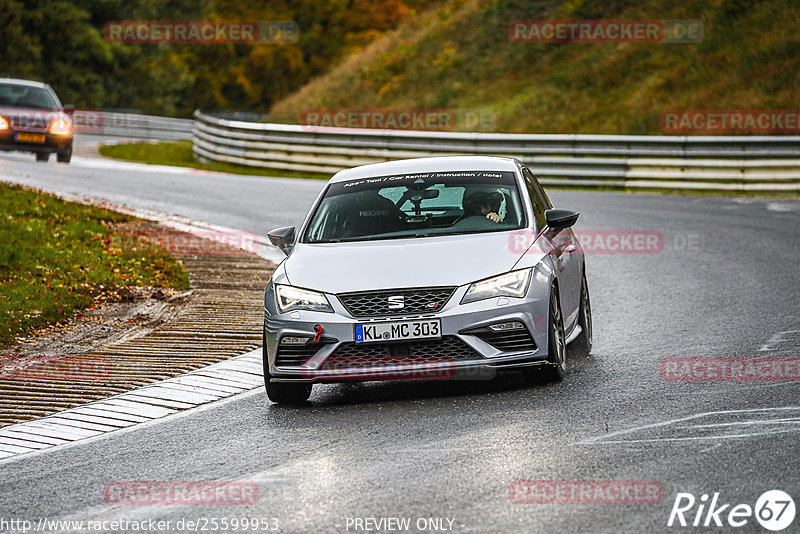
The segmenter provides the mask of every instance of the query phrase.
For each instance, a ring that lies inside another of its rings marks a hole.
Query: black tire
[[[299,405],[306,404],[311,394],[313,388],[313,384],[296,383],[285,383],[271,382],[266,345],[266,337],[264,333],[262,337],[262,352],[263,370],[266,392],[269,400],[277,404],[294,405]]]
[[[35,154],[36,158],[36,162],[47,162],[49,159],[49,153],[37,153]]]
[[[581,355],[587,355],[591,352],[592,346],[592,335],[593,330],[590,300],[586,278],[584,273],[582,281],[580,300],[580,304],[578,324],[581,328],[581,332],[578,337],[574,340],[570,346],[575,348],[576,352]]]
[[[550,295],[548,325],[548,351],[547,364],[539,367],[527,368],[523,370],[525,378],[529,383],[538,384],[562,381],[566,373],[566,348],[563,318],[556,288],[552,285]]]
[[[312,384],[275,383],[266,381],[266,390],[268,398],[273,402],[277,404],[292,405],[302,405],[307,403],[312,391]]]
[[[57,161],[63,163],[69,163],[71,159],[72,153],[72,145],[70,144],[65,150],[57,152]]]

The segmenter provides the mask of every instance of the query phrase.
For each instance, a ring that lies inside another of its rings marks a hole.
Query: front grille
[[[327,370],[349,368],[375,368],[380,367],[431,363],[465,361],[482,359],[481,355],[456,336],[445,336],[440,340],[416,341],[401,343],[373,343],[367,344],[343,343],[328,357],[320,369]]]
[[[537,347],[531,335],[527,329],[517,330],[501,332],[494,332],[486,330],[478,332],[469,332],[476,336],[490,345],[504,352],[525,351],[535,351]]]
[[[324,345],[321,343],[315,343],[309,342],[302,345],[278,345],[275,363],[276,367],[285,366],[300,366],[306,363]]]
[[[427,288],[411,288],[348,293],[337,295],[339,299],[350,314],[356,317],[380,317],[435,313],[441,310],[454,292],[457,287],[431,287]],[[389,297],[403,297],[404,304],[401,309],[389,309]]]

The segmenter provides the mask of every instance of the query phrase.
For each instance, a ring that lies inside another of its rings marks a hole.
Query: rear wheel
[[[262,349],[263,371],[266,391],[269,400],[277,404],[296,405],[300,405],[306,403],[311,394],[313,386],[312,384],[296,383],[285,383],[271,382],[266,344],[266,336],[265,333],[262,337],[263,344]]]
[[[587,355],[591,352],[592,346],[592,323],[591,306],[586,278],[584,273],[582,281],[580,300],[580,304],[578,324],[581,328],[581,332],[571,345],[574,346],[578,353],[582,355]]]
[[[548,327],[548,351],[547,364],[539,367],[523,369],[524,376],[529,383],[537,383],[558,382],[562,381],[566,373],[566,346],[563,319],[556,289],[553,285],[550,293]]]
[[[49,153],[36,153],[36,161],[39,162],[47,162],[49,159]]]
[[[63,163],[69,163],[71,159],[72,153],[72,143],[63,150],[58,151],[57,156],[57,161]]]

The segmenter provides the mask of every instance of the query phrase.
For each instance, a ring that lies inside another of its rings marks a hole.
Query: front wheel
[[[312,391],[312,384],[306,384],[278,383],[271,382],[265,376],[265,383],[267,395],[270,400],[276,404],[297,405],[305,404],[308,400]]]
[[[63,163],[69,163],[71,159],[72,153],[72,146],[71,144],[62,151],[57,151],[57,161]]]
[[[523,369],[524,375],[527,381],[534,384],[562,381],[566,373],[566,346],[563,319],[557,293],[555,286],[553,286],[550,293],[548,325],[548,351],[547,364],[541,367]]]
[[[266,344],[266,337],[264,333],[262,340],[263,342],[262,349],[263,371],[266,391],[269,400],[277,404],[294,405],[301,405],[307,402],[312,392],[313,384],[297,383],[285,383],[271,382]]]
[[[580,300],[579,316],[578,323],[581,328],[581,332],[578,337],[574,340],[571,346],[574,346],[578,353],[582,355],[587,355],[591,352],[592,346],[592,320],[591,307],[586,277],[584,272],[582,282]]]

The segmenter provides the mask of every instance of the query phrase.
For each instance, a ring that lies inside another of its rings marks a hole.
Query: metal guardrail
[[[180,119],[165,117],[94,110],[76,110],[73,115],[74,131],[79,134],[90,134],[127,137],[148,139],[169,140],[191,139],[194,121],[190,119]]]
[[[659,189],[691,189],[749,191],[800,191],[800,136],[649,136],[508,134],[425,131],[347,129],[227,120],[196,111],[193,138],[194,156],[201,160],[233,163],[252,167],[331,173],[357,165],[403,158],[458,154],[486,154],[515,156],[528,165],[545,185]]]

